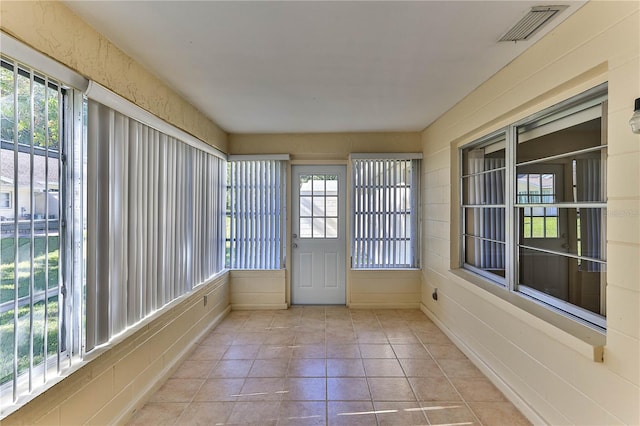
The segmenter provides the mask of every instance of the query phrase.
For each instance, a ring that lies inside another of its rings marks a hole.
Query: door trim
[[[327,173],[340,175],[344,186],[339,192],[340,204],[338,215],[339,221],[342,219],[341,229],[344,233],[344,242],[341,248],[344,252],[343,272],[344,292],[341,301],[336,304],[348,306],[349,268],[349,241],[350,219],[347,213],[350,204],[349,173],[348,161],[324,160],[294,160],[289,162],[289,186],[287,190],[287,213],[288,219],[287,230],[288,234],[286,266],[288,271],[287,278],[286,299],[289,306],[293,305],[295,278],[295,272],[293,247],[293,237],[299,224],[294,221],[299,220],[299,212],[294,218],[294,211],[299,208],[299,204],[294,207],[294,203],[299,203],[299,199],[294,199],[298,191],[298,167],[311,169],[316,168],[318,174]],[[333,304],[319,302],[314,304]],[[316,170],[310,170],[311,175]]]

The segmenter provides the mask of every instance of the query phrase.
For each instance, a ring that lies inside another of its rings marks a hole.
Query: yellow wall
[[[26,44],[60,62],[82,75],[101,84],[109,89],[166,121],[223,151],[227,151],[227,135],[221,128],[183,99],[168,86],[115,46],[105,37],[97,32],[61,3],[54,1],[1,1],[0,6],[0,29]]]
[[[230,284],[230,299],[232,310],[259,309],[287,309],[286,296],[286,287],[285,270],[235,270],[230,272],[231,277]]]
[[[388,308],[417,309],[420,305],[421,285],[421,270],[405,270],[353,270],[349,271],[348,303],[351,308],[367,308],[371,309]]]
[[[335,133],[313,134],[229,134],[229,154],[289,154],[293,164],[346,164],[350,153],[411,153],[420,152],[422,148],[420,134],[416,132],[402,133]],[[347,273],[346,294],[347,305],[356,308],[415,308],[419,307],[421,274],[419,270],[387,271],[364,271],[350,270],[349,262],[346,262]],[[262,294],[256,290],[253,294],[247,291],[253,286],[245,283],[241,289],[235,290],[236,279],[232,279],[232,305],[236,308],[234,300],[242,300],[254,308],[259,307],[252,300],[261,300]],[[265,280],[270,283],[269,300],[277,297],[279,301],[281,296],[271,292],[274,288],[283,288],[285,301],[290,304],[290,274],[285,274],[285,287],[275,286],[269,271],[258,271],[252,276],[258,280]],[[291,196],[289,183],[287,207],[287,234],[291,235]],[[290,271],[291,248],[287,246],[287,271]],[[350,190],[347,184],[347,210],[350,211]],[[350,253],[350,246],[346,247],[346,253]],[[348,226],[346,235],[351,235]],[[350,166],[346,173],[350,174]]]
[[[423,149],[423,308],[510,398],[530,419],[551,424],[640,424],[640,202],[640,136],[631,133],[628,121],[632,113],[634,99],[640,96],[640,2],[606,2],[592,1],[442,116],[422,133]],[[567,332],[474,284],[472,276],[449,271],[458,266],[457,148],[464,144],[605,81],[609,82],[608,138],[609,148],[607,183],[608,199],[607,231],[608,280],[607,295],[608,326],[602,362],[593,362],[600,358],[596,342],[582,342],[593,335],[578,327]],[[438,302],[432,300],[431,293],[437,286],[439,295]]]
[[[291,154],[292,160],[347,160],[349,153],[396,152],[419,152],[421,149],[420,134],[416,132],[406,132],[402,133],[335,133],[313,134],[233,134],[229,135],[229,154],[272,154],[276,153]]]

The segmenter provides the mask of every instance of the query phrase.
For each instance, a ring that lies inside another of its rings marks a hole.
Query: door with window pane
[[[293,166],[292,171],[292,280],[291,299],[293,304],[346,304],[345,280],[346,270],[345,247],[346,243],[345,210],[345,182],[346,168],[342,166]]]

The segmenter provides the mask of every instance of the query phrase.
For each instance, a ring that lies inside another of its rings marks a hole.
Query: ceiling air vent
[[[542,6],[534,7],[516,24],[505,34],[500,38],[499,42],[512,41],[521,41],[526,40],[540,29],[558,14],[569,6],[564,5],[557,6]]]

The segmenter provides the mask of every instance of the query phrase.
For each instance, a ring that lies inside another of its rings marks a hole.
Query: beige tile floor
[[[131,425],[194,424],[323,425],[526,425],[530,424],[481,373],[422,312],[415,310],[352,310],[342,307],[294,307],[285,311],[233,311],[197,346],[189,357],[131,420]]]

